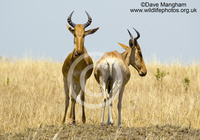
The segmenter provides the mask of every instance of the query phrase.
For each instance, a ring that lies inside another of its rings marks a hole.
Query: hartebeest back
[[[102,92],[104,96],[103,103],[103,108],[101,120],[102,125],[104,121],[104,115],[106,103],[106,97],[108,100],[109,105],[108,112],[108,118],[107,125],[111,124],[113,123],[112,114],[112,102],[114,95],[119,94],[118,107],[118,124],[120,127],[121,123],[121,105],[122,97],[125,85],[126,85],[130,78],[130,71],[128,67],[130,65],[132,65],[138,72],[140,76],[145,76],[147,73],[146,67],[143,59],[141,50],[137,40],[140,36],[139,32],[135,30],[137,34],[137,38],[133,38],[132,34],[128,30],[130,37],[129,43],[129,47],[123,44],[119,43],[120,46],[126,50],[126,51],[121,54],[117,51],[109,52],[105,53],[103,56],[96,64],[94,72],[94,75],[97,81],[100,85],[101,91]],[[106,89],[108,89],[108,93],[106,93]],[[113,96],[111,95],[114,94]]]
[[[72,27],[67,26],[68,30],[74,35],[74,50],[67,57],[64,62],[62,69],[64,83],[64,87],[66,96],[65,113],[64,111],[63,124],[65,121],[67,111],[69,104],[69,92],[71,95],[71,105],[69,117],[71,123],[75,123],[75,105],[77,96],[81,90],[82,115],[82,121],[84,124],[86,120],[84,108],[84,102],[85,98],[84,91],[81,86],[83,82],[85,84],[87,79],[91,76],[93,69],[94,68],[88,68],[88,69],[84,78],[83,81],[79,81],[82,79],[80,77],[83,70],[87,69],[88,66],[93,65],[93,62],[91,58],[87,53],[86,49],[84,46],[84,39],[87,35],[95,33],[98,29],[99,28],[91,29],[85,32],[85,28],[89,26],[91,24],[92,20],[92,19],[88,13],[86,12],[88,19],[87,23],[83,24],[77,24],[73,23],[71,19],[73,12],[69,15],[69,16],[67,20],[70,26]]]

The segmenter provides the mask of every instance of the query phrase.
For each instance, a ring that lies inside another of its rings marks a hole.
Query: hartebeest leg
[[[100,86],[101,90],[101,92],[102,92],[104,97],[103,100],[103,104],[102,109],[103,107],[102,111],[101,124],[105,123],[104,122],[104,118],[106,103],[106,96],[107,98],[106,91],[106,83],[104,82],[102,82]]]
[[[122,99],[124,88],[125,87],[122,87],[119,93],[118,107],[118,126],[121,126],[121,108],[122,106],[121,105]]]
[[[67,111],[69,104],[69,89],[67,84],[67,80],[64,78],[63,77],[64,84],[64,88],[66,97],[65,104],[65,110],[63,119],[62,123],[64,124],[65,122]]]
[[[106,89],[106,84],[109,79],[109,71],[103,72],[101,70],[100,75],[102,76],[99,77],[99,81],[101,92],[103,95],[103,100],[102,109],[101,124],[105,123],[104,122],[104,118],[106,103],[107,94]],[[99,67],[101,67],[101,68],[109,70],[107,69],[109,69],[109,65],[103,65]]]
[[[85,123],[86,121],[85,112],[84,108],[85,94],[83,90],[81,90],[81,97],[82,111],[82,122]]]
[[[65,122],[67,111],[69,104],[69,89],[67,83],[67,81],[64,77],[63,79],[64,83],[65,95],[66,96],[65,103],[65,111],[62,123],[64,124]]]
[[[104,124],[104,117],[106,104],[106,91],[103,91],[103,97],[104,95],[103,104],[102,109],[103,107],[102,111],[101,124]]]
[[[112,113],[112,90],[109,94],[108,103],[108,118],[107,125],[113,124]]]
[[[80,91],[80,85],[79,85],[75,84],[77,85],[72,85],[71,88],[71,107],[69,117],[70,123],[75,123],[75,107],[77,96]]]
[[[74,97],[72,93],[73,91],[74,90],[72,85],[70,85],[70,90],[71,98],[71,102],[69,116],[69,123],[73,123],[72,114],[73,107],[73,103]]]

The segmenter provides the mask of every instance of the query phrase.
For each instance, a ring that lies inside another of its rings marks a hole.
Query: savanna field
[[[200,64],[196,62],[186,65],[178,63],[168,64],[162,64],[158,62],[146,62],[148,74],[144,77],[140,77],[135,69],[130,66],[131,74],[131,78],[124,91],[122,102],[122,128],[117,128],[117,99],[114,100],[113,107],[113,114],[114,126],[100,126],[101,112],[102,108],[98,107],[94,108],[96,104],[101,104],[104,98],[96,93],[100,93],[100,89],[93,75],[88,79],[86,87],[92,93],[86,93],[85,99],[92,107],[87,106],[85,109],[86,115],[86,124],[82,124],[81,117],[81,106],[77,101],[76,106],[76,125],[69,125],[66,123],[63,127],[61,124],[64,112],[65,102],[65,96],[61,70],[62,66],[62,62],[53,62],[49,60],[41,60],[21,59],[17,60],[1,59],[0,62],[0,139],[88,139],[173,139],[200,139]],[[105,122],[106,124],[108,110],[106,110]]]

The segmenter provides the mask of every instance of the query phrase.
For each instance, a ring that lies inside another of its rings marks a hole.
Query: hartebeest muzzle
[[[141,76],[146,76],[147,72],[148,71],[142,72],[144,71],[140,71],[139,74]]]

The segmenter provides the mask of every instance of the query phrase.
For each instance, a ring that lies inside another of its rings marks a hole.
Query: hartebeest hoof
[[[83,124],[84,123],[86,123],[86,118],[84,116],[82,119]]]
[[[107,125],[109,125],[113,126],[114,123],[107,123]]]
[[[120,128],[124,127],[123,126],[122,124],[117,126]]]
[[[68,123],[69,124],[75,124],[76,122],[73,118],[69,118]]]
[[[106,125],[105,124],[101,122],[100,125],[102,126]]]
[[[107,125],[109,125],[113,126],[114,122],[113,124],[113,120],[112,122],[107,122]]]

